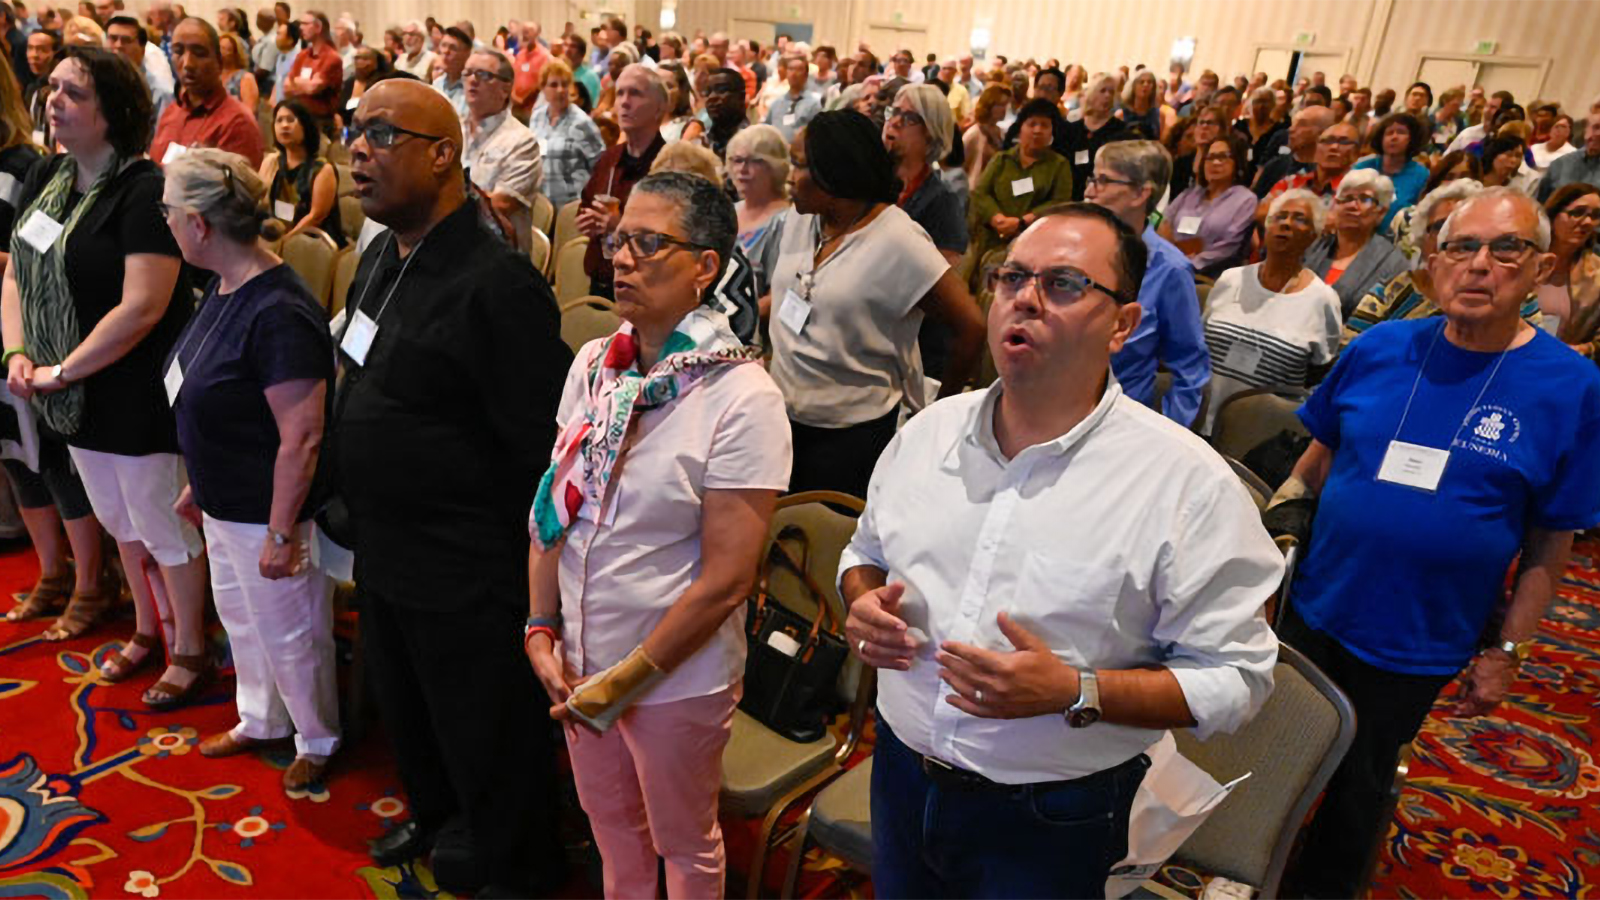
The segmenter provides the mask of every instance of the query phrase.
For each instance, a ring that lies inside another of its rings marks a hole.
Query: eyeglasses
[[[1333,201],[1335,205],[1355,205],[1360,207],[1364,210],[1369,210],[1375,208],[1379,205],[1377,199],[1371,195],[1357,194],[1339,194]]]
[[[1231,153],[1211,153],[1204,157],[1204,162],[1230,162],[1233,158]]]
[[[1585,210],[1571,209],[1571,208],[1563,210],[1560,214],[1565,215],[1576,220],[1582,220],[1586,219],[1593,222],[1600,222],[1600,207]]]
[[[728,168],[741,167],[748,165],[755,165],[766,161],[760,157],[744,155],[729,155],[726,161]]]
[[[1123,180],[1095,174],[1092,174],[1086,177],[1086,185],[1098,188],[1102,188],[1109,185],[1120,185],[1132,187],[1136,186],[1136,182],[1129,180]]]
[[[673,245],[681,247],[702,250],[711,250],[715,248],[650,231],[641,231],[630,234],[620,231],[615,231],[605,236],[602,242],[603,258],[612,259],[625,245],[635,260],[641,260],[651,258],[661,251],[665,245]]]
[[[1358,141],[1351,138],[1329,137],[1323,137],[1318,140],[1319,145],[1327,146],[1346,147],[1353,147],[1357,145]]]
[[[512,79],[503,76],[499,73],[481,69],[468,69],[463,72],[462,78],[481,81],[503,81],[508,82]]]
[[[1268,222],[1273,224],[1284,223],[1309,227],[1315,226],[1313,217],[1305,213],[1282,211],[1269,215]]]
[[[1484,247],[1488,247],[1491,255],[1495,262],[1505,265],[1511,265],[1520,262],[1528,250],[1537,248],[1537,244],[1530,240],[1513,235],[1503,235],[1487,241],[1474,237],[1453,238],[1440,245],[1440,250],[1449,258],[1458,262],[1473,260]]]
[[[892,121],[898,121],[911,126],[924,126],[925,120],[920,114],[915,111],[897,108],[893,108],[888,112],[887,120]]]
[[[1077,269],[1062,267],[1052,267],[1036,272],[1014,265],[1006,264],[986,270],[985,281],[990,291],[998,297],[1010,300],[1021,294],[1030,283],[1037,279],[1041,295],[1055,306],[1067,306],[1080,299],[1091,288],[1101,291],[1120,304],[1135,300],[1097,282]]]
[[[347,146],[352,145],[358,139],[365,136],[370,146],[379,149],[385,149],[392,146],[399,135],[407,135],[431,141],[444,140],[442,136],[432,135],[408,129],[382,121],[357,122],[353,120],[345,129],[344,140]]]

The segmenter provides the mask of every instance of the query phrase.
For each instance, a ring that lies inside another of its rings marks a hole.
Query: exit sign
[[[1294,40],[1295,46],[1305,47],[1313,45],[1316,37],[1315,32],[1304,31],[1296,33]]]
[[[1495,53],[1497,49],[1497,42],[1492,40],[1479,40],[1474,47],[1473,53],[1480,55],[1490,55]]]

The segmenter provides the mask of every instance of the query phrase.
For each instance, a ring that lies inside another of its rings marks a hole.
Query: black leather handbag
[[[813,579],[804,564],[810,548],[803,530],[791,527],[780,531],[763,564],[757,594],[748,599],[747,637],[748,651],[741,709],[777,733],[797,742],[809,743],[823,736],[829,720],[840,706],[835,686],[849,650],[826,594]],[[792,573],[816,605],[816,614],[809,620],[771,595],[771,574],[780,567]],[[797,561],[787,546],[790,542],[800,544],[801,558]]]

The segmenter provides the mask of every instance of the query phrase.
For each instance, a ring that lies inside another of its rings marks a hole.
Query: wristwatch
[[[1491,647],[1497,649],[1510,655],[1519,664],[1525,660],[1530,654],[1533,643],[1532,639],[1517,642],[1507,639],[1502,639]]]
[[[290,544],[292,539],[289,534],[277,531],[269,526],[267,532],[275,546],[284,546]]]
[[[62,367],[59,363],[52,367],[51,371],[52,377],[56,379],[59,384],[67,384],[62,374]]]
[[[1077,667],[1080,685],[1080,694],[1077,700],[1064,714],[1070,728],[1084,728],[1094,724],[1100,720],[1102,715],[1097,676],[1093,668]]]

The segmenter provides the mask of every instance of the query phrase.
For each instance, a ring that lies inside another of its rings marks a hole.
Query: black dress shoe
[[[369,841],[369,853],[375,864],[383,868],[396,866],[425,854],[433,844],[434,834],[425,831],[415,820],[409,820],[391,829],[382,837]]]

